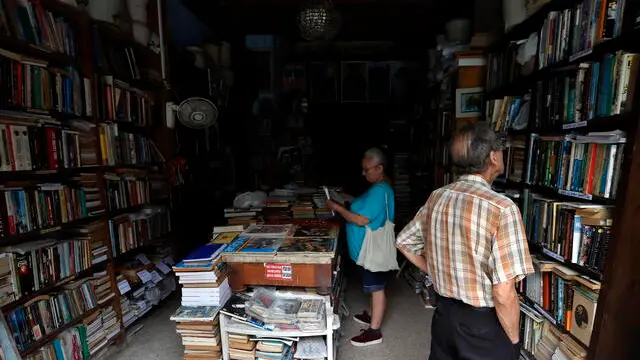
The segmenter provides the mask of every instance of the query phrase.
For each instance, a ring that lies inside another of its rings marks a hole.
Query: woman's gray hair
[[[376,163],[378,165],[385,167],[387,162],[386,156],[383,151],[377,148],[370,148],[365,152],[364,157],[373,159]]]

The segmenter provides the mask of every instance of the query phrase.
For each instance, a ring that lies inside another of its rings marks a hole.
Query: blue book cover
[[[244,246],[240,250],[240,252],[263,253],[275,253],[279,249],[282,244],[284,240],[283,238],[252,238],[246,242]]]
[[[238,236],[238,237],[228,244],[227,248],[223,251],[229,253],[238,251],[245,243],[249,238],[248,236]]]
[[[189,262],[206,261],[213,260],[223,251],[227,244],[208,244],[200,247],[186,257],[183,261],[187,263]]]

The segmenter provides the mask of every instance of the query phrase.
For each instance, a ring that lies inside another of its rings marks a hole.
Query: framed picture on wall
[[[390,66],[388,62],[367,62],[368,80],[368,101],[387,101],[390,95]]]
[[[314,62],[310,64],[310,96],[312,101],[322,101],[333,102],[337,101],[337,92],[338,84],[337,86],[338,69],[335,63]]]
[[[341,73],[342,76],[341,81],[341,100],[344,102],[367,102],[368,84],[368,75],[367,62],[353,62],[342,62]]]
[[[455,101],[456,109],[456,118],[482,117],[482,110],[484,95],[484,88],[480,87],[475,88],[470,88],[456,89],[456,97]]]

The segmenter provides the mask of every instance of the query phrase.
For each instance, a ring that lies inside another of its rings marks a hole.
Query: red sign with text
[[[292,268],[291,264],[281,264],[265,263],[265,278],[273,280],[292,280]]]

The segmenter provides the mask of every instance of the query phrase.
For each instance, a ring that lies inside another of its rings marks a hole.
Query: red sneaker
[[[363,347],[371,345],[378,344],[382,343],[383,337],[380,331],[375,331],[371,329],[361,330],[362,331],[360,335],[356,336],[351,339],[351,344],[358,347]]]
[[[367,311],[363,311],[361,314],[357,314],[353,316],[353,319],[357,322],[361,324],[366,326],[370,326],[371,322],[371,317]]]

